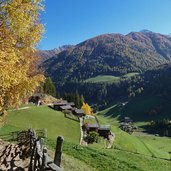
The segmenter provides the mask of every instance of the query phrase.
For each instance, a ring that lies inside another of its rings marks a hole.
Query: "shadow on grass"
[[[64,114],[65,118],[70,119],[74,121],[79,122],[79,118],[75,116],[72,114]]]
[[[108,110],[103,116],[105,117],[109,117],[116,118],[116,116],[118,120],[121,121],[123,120],[123,117],[121,115],[123,107],[119,104],[109,109]],[[98,114],[101,115],[101,113]]]
[[[157,136],[164,136],[171,137],[171,129],[170,128],[162,127],[154,127],[149,124],[147,125],[139,126],[140,129],[141,127],[144,131],[142,132],[149,134],[153,134]]]
[[[64,113],[65,118],[78,122],[79,122],[79,118],[72,114],[66,114]],[[54,109],[54,106],[53,108],[50,104],[48,107],[53,110],[58,111]]]
[[[55,110],[53,106],[49,105],[48,106],[48,107],[54,110]]]

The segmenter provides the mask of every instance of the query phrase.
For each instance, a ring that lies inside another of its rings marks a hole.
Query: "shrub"
[[[87,137],[88,144],[89,143],[91,143],[98,142],[99,134],[97,132],[93,131],[91,133],[90,131]]]

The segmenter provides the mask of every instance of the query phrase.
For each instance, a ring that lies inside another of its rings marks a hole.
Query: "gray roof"
[[[84,111],[81,109],[75,109],[74,112],[78,114],[84,114]]]
[[[59,107],[63,110],[68,110],[73,108],[69,105],[64,105],[66,106],[61,106]]]
[[[62,106],[63,105],[67,105],[69,103],[66,101],[57,101],[52,104],[60,106],[61,105]]]
[[[99,125],[97,124],[92,124],[88,123],[87,126],[87,127],[92,128],[99,128]]]
[[[99,130],[110,130],[111,129],[110,125],[100,125]]]
[[[75,103],[73,102],[68,102],[67,104],[71,106],[75,106]]]
[[[87,124],[87,127],[90,128],[98,128],[100,130],[110,130],[111,129],[110,125],[106,125],[92,124]]]

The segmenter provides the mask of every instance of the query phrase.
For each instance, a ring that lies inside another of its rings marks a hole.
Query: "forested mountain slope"
[[[45,68],[46,74],[52,77],[53,81],[54,81],[58,84],[63,83],[70,81],[79,81],[83,80],[100,75],[110,75],[117,76],[132,72],[143,72],[156,66],[166,63],[171,60],[171,37],[167,35],[163,35],[158,33],[154,33],[149,31],[144,31],[142,32],[132,32],[127,35],[115,34],[105,34],[85,41],[56,55],[43,63],[43,68]]]

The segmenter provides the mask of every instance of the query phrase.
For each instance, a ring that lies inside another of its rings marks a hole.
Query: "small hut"
[[[111,134],[111,129],[110,125],[100,125],[98,129],[99,136],[103,137],[108,139],[110,134]]]
[[[77,109],[77,108],[73,110],[73,114],[79,117],[81,117],[85,116],[85,114],[83,110],[81,109]]]

